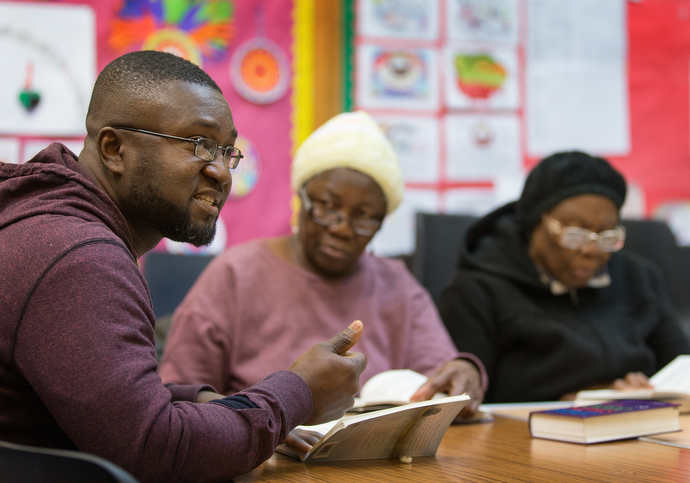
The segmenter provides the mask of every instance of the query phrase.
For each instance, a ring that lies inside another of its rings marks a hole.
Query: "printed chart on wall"
[[[482,214],[520,196],[529,158],[576,147],[599,154],[624,154],[630,149],[625,61],[627,42],[625,0],[357,0],[356,5],[356,79],[355,92],[356,108],[369,111],[377,120],[400,156],[406,184],[406,195],[401,207],[384,221],[383,229],[372,242],[374,252],[388,256],[414,252],[414,214],[419,211]]]
[[[406,186],[406,196],[400,208],[385,220],[382,230],[372,242],[375,253],[387,255],[410,253],[414,250],[414,214],[419,211],[484,213],[512,194],[524,176],[521,145],[521,114],[523,103],[520,93],[521,55],[519,0],[410,0],[405,2],[362,0],[357,2],[356,53],[356,107],[371,112],[393,144],[401,160]]]

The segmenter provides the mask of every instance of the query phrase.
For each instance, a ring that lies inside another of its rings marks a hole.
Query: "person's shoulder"
[[[234,263],[246,260],[251,260],[264,254],[267,248],[265,244],[265,239],[261,238],[253,239],[229,246],[215,258],[223,261],[226,263]]]
[[[609,260],[608,265],[610,271],[623,271],[628,273],[633,272],[652,273],[660,273],[661,269],[658,265],[651,260],[634,252],[623,250],[613,254]]]
[[[402,258],[386,257],[367,253],[362,255],[361,259],[366,271],[382,283],[389,289],[396,290],[405,287],[421,287],[421,285],[409,269]]]
[[[403,258],[399,257],[392,257],[376,255],[372,253],[364,253],[361,258],[362,262],[367,269],[374,270],[382,274],[400,275],[405,274],[412,276]]]
[[[264,267],[273,265],[277,257],[273,256],[271,250],[266,244],[266,238],[258,238],[232,245],[216,256],[209,264],[208,271],[213,272],[221,271],[225,272],[229,271],[238,274],[242,277],[257,277],[264,272]]]

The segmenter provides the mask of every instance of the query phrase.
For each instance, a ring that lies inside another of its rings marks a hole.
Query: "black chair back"
[[[10,483],[14,482],[29,483],[139,483],[136,479],[120,467],[100,457],[76,451],[52,449],[29,446],[0,441],[0,481]]]
[[[143,263],[143,273],[150,290],[154,312],[157,318],[171,315],[183,299],[190,288],[207,265],[215,257],[211,255],[183,255],[160,252],[151,252],[146,254]]]
[[[143,265],[143,273],[149,287],[156,321],[156,330],[155,328],[157,357],[160,362],[171,322],[173,312],[182,301],[200,274],[214,257],[213,255],[189,255],[171,254],[163,252],[150,252],[144,256]]]
[[[449,282],[457,267],[459,249],[461,241],[470,225],[479,218],[471,215],[447,214],[416,213],[416,249],[411,261],[411,271],[422,285],[429,291],[436,303],[442,290]]]

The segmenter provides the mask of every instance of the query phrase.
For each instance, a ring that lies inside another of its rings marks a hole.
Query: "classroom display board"
[[[527,172],[540,158],[558,151],[580,150],[608,158],[628,179],[629,193],[622,214],[627,217],[658,217],[668,221],[681,243],[690,243],[690,150],[688,93],[690,82],[690,1],[646,0],[639,2],[615,0],[355,0],[354,106],[374,115],[400,155],[406,183],[406,195],[402,206],[384,222],[384,227],[372,244],[379,254],[411,253],[414,249],[414,215],[415,211],[482,214],[519,196]]]
[[[293,49],[293,0],[180,0],[87,0],[81,1],[0,1],[0,56],[3,60],[0,78],[0,161],[23,163],[54,140],[62,142],[77,154],[81,151],[85,134],[85,118],[92,87],[98,72],[115,57],[130,51],[149,49],[172,52],[199,65],[216,81],[230,105],[239,134],[237,145],[245,156],[233,174],[231,194],[219,218],[217,236],[211,245],[202,249],[165,240],[157,249],[183,253],[220,253],[226,246],[257,237],[289,233],[290,208],[289,167],[291,162],[293,115],[291,96]]]
[[[690,0],[340,0],[351,7],[352,26],[343,33],[353,40],[352,74],[343,85],[354,85],[351,108],[368,110],[380,124],[399,152],[407,188],[404,203],[386,221],[371,245],[378,254],[400,254],[414,251],[413,213],[417,211],[483,213],[518,196],[527,171],[544,155],[560,150],[579,149],[607,157],[626,177],[631,190],[623,214],[629,217],[655,217],[667,220],[681,244],[690,244]],[[257,237],[289,233],[291,216],[289,174],[292,151],[313,129],[311,90],[313,82],[314,0],[102,0],[0,1],[0,161],[24,163],[51,141],[61,141],[78,154],[83,144],[85,116],[91,89],[98,72],[119,54],[140,49],[168,50],[201,65],[220,86],[232,109],[240,135],[237,143],[245,156],[233,177],[232,193],[221,214],[216,241],[202,250],[166,241],[157,249],[185,253],[218,253],[227,246]]]

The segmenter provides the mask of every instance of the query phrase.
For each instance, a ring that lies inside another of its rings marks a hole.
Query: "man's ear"
[[[113,174],[122,175],[125,169],[122,154],[122,143],[123,139],[121,133],[112,127],[106,126],[101,129],[97,136],[97,148],[100,161],[105,168]]]

